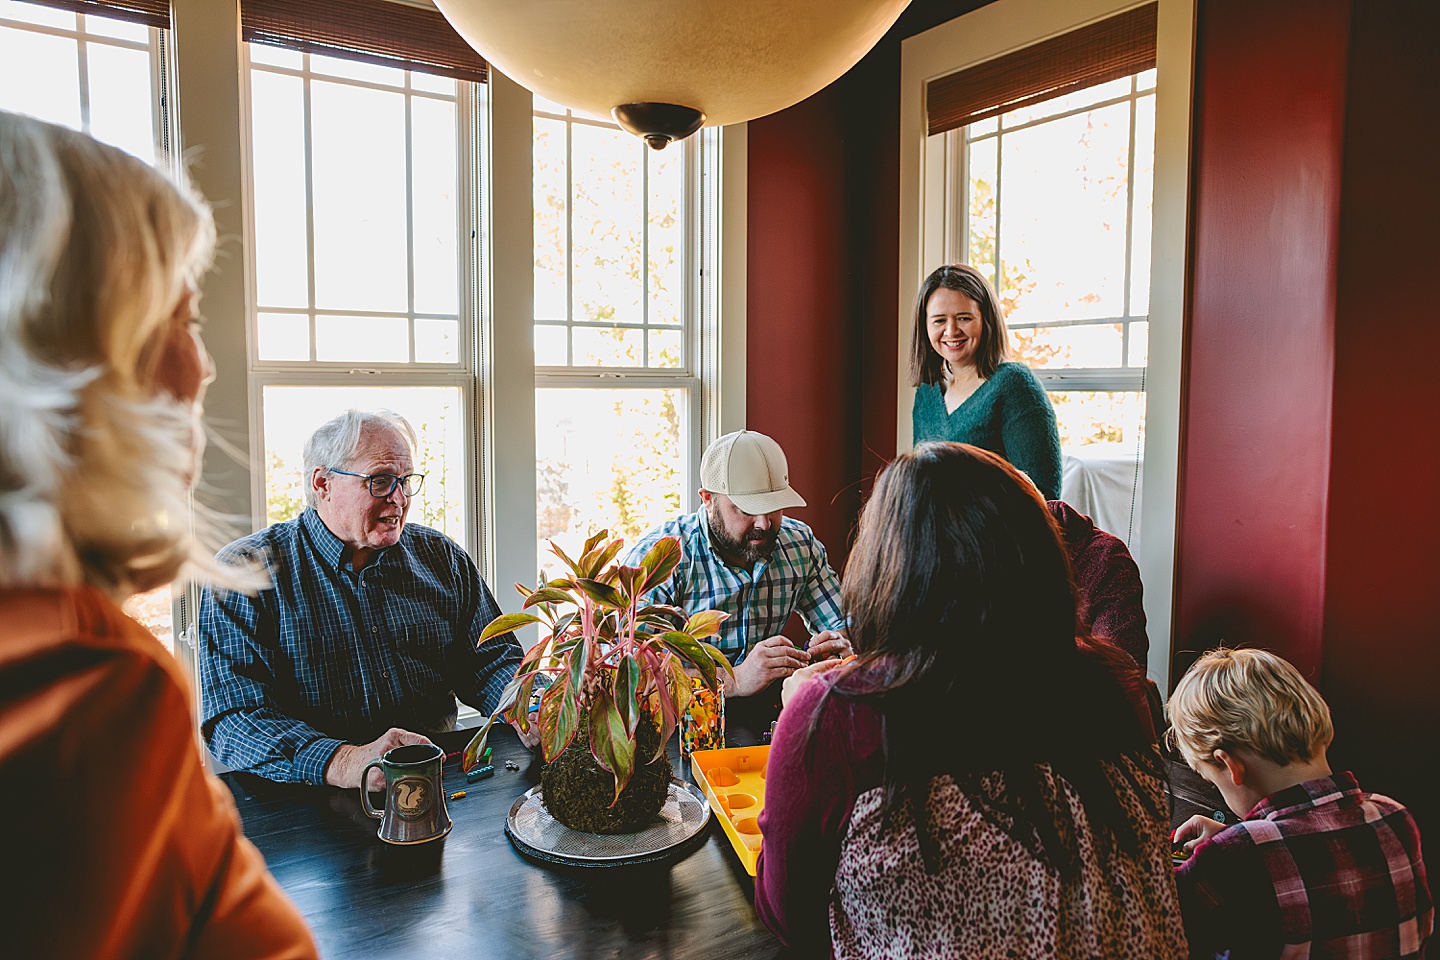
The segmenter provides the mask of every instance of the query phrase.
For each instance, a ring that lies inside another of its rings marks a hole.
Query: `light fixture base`
[[[616,106],[611,111],[613,118],[622,129],[644,139],[650,147],[657,150],[662,149],[671,142],[686,138],[700,129],[706,116],[697,109],[681,105],[653,102],[635,102]]]

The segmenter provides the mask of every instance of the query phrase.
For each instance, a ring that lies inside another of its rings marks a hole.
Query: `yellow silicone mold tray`
[[[691,755],[692,775],[704,792],[746,871],[753,877],[756,872],[756,864],[762,841],[758,825],[758,816],[764,805],[765,774],[770,746],[763,746],[696,751]]]

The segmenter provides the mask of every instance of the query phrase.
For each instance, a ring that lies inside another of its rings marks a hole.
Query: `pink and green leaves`
[[[624,543],[602,530],[585,542],[577,562],[552,543],[552,550],[570,573],[530,591],[516,584],[524,599],[523,612],[499,617],[482,632],[480,643],[534,622],[541,625],[541,640],[526,655],[517,673],[518,695],[507,716],[523,725],[531,691],[544,678],[550,681],[541,698],[537,722],[546,759],[553,759],[571,745],[584,715],[595,762],[615,776],[617,800],[639,763],[650,763],[662,754],[692,695],[687,666],[699,673],[711,689],[717,689],[719,671],[731,672],[722,653],[702,638],[715,636],[727,614],[705,610],[688,616],[677,608],[645,604],[643,597],[669,580],[683,557],[679,541],[674,537],[660,539],[634,568],[615,563]],[[655,722],[661,733],[660,751],[653,757],[636,758],[636,735],[640,722]]]

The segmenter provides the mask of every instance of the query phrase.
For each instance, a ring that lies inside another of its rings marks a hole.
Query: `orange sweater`
[[[17,957],[136,958],[315,958],[317,950],[301,917],[269,874],[259,853],[242,835],[229,791],[205,770],[198,746],[190,685],[174,660],[149,633],[95,589],[0,591],[0,856],[7,892],[0,896],[4,952]]]

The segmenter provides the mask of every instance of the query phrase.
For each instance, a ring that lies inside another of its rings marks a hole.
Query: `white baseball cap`
[[[782,509],[805,506],[806,502],[788,484],[788,462],[778,443],[768,436],[755,432],[742,430],[719,437],[704,451],[700,473],[702,490],[727,495],[741,511],[751,515],[767,514]]]

